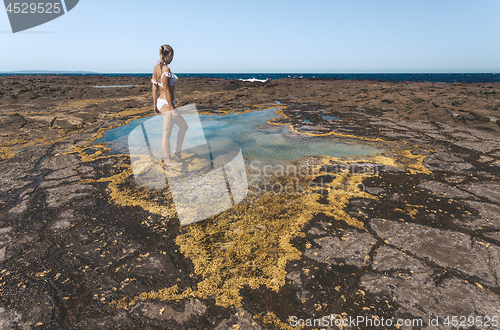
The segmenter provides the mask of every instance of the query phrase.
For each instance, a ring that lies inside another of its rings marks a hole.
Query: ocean
[[[464,83],[477,83],[500,82],[500,73],[287,73],[190,73],[175,73],[180,77],[211,77],[216,78],[263,82],[269,79],[294,78],[338,79],[343,80],[371,80],[400,82],[405,81],[416,82],[420,81],[427,82],[432,82],[451,83],[455,82]],[[114,76],[137,76],[150,77],[152,73],[82,73],[78,72],[74,73],[68,72],[64,72],[60,73],[56,72],[37,72],[35,73],[24,72],[20,73],[0,73],[0,76],[9,75],[49,74],[52,75],[74,75],[78,76],[91,75]]]
[[[399,82],[406,81],[418,82],[416,81],[451,83],[455,82],[468,83],[500,82],[500,74],[494,73],[396,73],[350,73],[337,74],[333,73],[329,74],[321,73],[322,74],[309,73],[305,74],[301,73],[285,74],[279,73],[263,73],[259,74],[245,73],[225,73],[223,74],[180,74],[181,77],[210,77],[228,79],[235,79],[253,81],[265,81],[269,79],[296,78],[336,79],[345,80],[373,80]]]

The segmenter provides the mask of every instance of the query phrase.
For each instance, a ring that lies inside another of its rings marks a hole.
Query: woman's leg
[[[177,157],[180,158],[182,147],[182,146],[186,132],[188,128],[188,126],[185,120],[182,116],[181,114],[177,113],[177,115],[173,120],[175,124],[179,126],[179,131],[177,135],[177,139],[176,148],[175,152]],[[173,110],[176,111],[178,110]]]
[[[172,117],[172,111],[166,111],[163,115],[162,113],[163,121],[163,127],[162,146],[165,156],[165,163],[168,165],[181,165],[181,163],[175,162],[171,159],[170,152],[171,148],[170,143],[170,139],[174,122],[173,118]]]

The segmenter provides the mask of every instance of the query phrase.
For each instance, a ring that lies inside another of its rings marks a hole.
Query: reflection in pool
[[[274,112],[277,108],[241,113],[198,115],[195,104],[183,106],[183,115],[189,127],[185,137],[182,153],[182,164],[178,166],[166,166],[160,161],[164,156],[161,144],[162,136],[163,117],[158,115],[133,121],[126,125],[107,131],[103,137],[93,143],[107,143],[112,154],[129,154],[135,183],[139,186],[149,189],[169,189],[181,225],[191,224],[216,215],[236,205],[246,197],[249,190],[248,175],[251,175],[250,185],[254,188],[258,186],[259,182],[267,186],[266,177],[268,172],[261,177],[259,168],[265,169],[272,165],[282,165],[309,156],[329,156],[338,157],[376,154],[384,151],[379,145],[351,138],[327,136],[312,136],[294,131],[287,125],[273,125],[267,121],[282,116]],[[176,143],[178,127],[174,126],[170,142],[173,147]],[[249,168],[258,172],[250,173]]]
[[[244,113],[233,113],[221,115],[212,115],[200,114],[199,117],[205,137],[209,144],[220,144],[230,140],[239,145],[245,159],[255,159],[266,162],[287,161],[293,161],[306,156],[321,155],[339,157],[376,154],[385,151],[381,147],[359,140],[332,136],[316,137],[292,131],[287,125],[279,126],[265,123],[269,120],[281,116],[275,112],[276,108]],[[142,123],[147,129],[151,150],[155,158],[159,159],[163,157],[161,145],[162,131],[162,116],[155,116],[135,120],[124,126],[112,129],[106,132],[103,137],[94,143],[99,143],[103,142],[108,143],[112,154],[128,153],[128,135],[136,128],[140,129]],[[191,125],[186,134],[186,142],[190,141],[189,136],[198,135],[196,125]],[[174,126],[170,145],[175,146],[178,128]],[[190,115],[183,115],[189,126]]]

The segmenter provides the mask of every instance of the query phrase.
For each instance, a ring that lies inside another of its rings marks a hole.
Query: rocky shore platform
[[[176,86],[176,98],[179,105],[195,103],[200,111],[214,114],[260,110],[274,106],[282,116],[268,124],[288,125],[292,131],[320,138],[331,136],[384,145],[387,151],[374,156],[337,158],[316,156],[299,159],[296,164],[314,167],[316,171],[298,179],[307,189],[298,194],[272,193],[249,194],[241,203],[217,216],[180,228],[169,192],[135,186],[128,154],[110,155],[105,144],[92,144],[108,130],[153,114],[150,78],[127,76],[0,76],[0,329],[291,329],[295,328],[318,329],[422,329],[479,328],[500,323],[500,83],[479,84],[302,79],[269,80],[263,83],[205,78],[181,78]],[[296,178],[276,177],[274,182],[285,182]]]

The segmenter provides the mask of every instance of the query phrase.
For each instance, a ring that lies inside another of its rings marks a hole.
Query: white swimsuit
[[[176,75],[169,71],[165,72],[161,75],[160,81],[159,83],[152,79],[151,80],[152,83],[157,85],[163,87],[162,80],[163,76],[168,76],[166,77],[170,78],[170,86],[174,86],[178,79],[178,78]]]
[[[163,87],[162,80],[163,76],[166,76],[171,79],[169,85],[172,86],[177,82],[178,78],[176,75],[169,71],[163,73],[160,79],[159,83],[152,79],[151,80],[152,83],[157,85]],[[157,101],[157,106],[158,112],[164,105],[168,105],[168,101],[165,99],[158,98]],[[175,106],[175,101],[173,101],[173,102]]]

